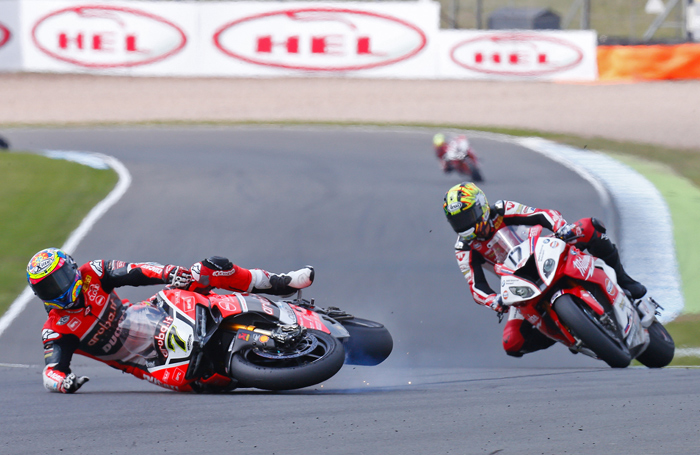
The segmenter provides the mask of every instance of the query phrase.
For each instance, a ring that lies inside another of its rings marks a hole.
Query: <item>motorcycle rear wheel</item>
[[[655,320],[648,330],[650,337],[650,343],[643,353],[639,355],[636,359],[641,363],[649,368],[661,368],[667,366],[673,359],[675,351],[675,344],[671,336],[662,324]]]
[[[631,355],[621,339],[614,339],[602,326],[592,313],[586,311],[575,302],[572,296],[565,294],[554,301],[554,310],[560,319],[569,329],[578,338],[603,361],[613,368],[626,368],[632,361]]]
[[[230,376],[237,380],[239,387],[248,387],[269,390],[289,390],[312,386],[328,379],[335,375],[342,367],[345,357],[344,349],[340,341],[331,335],[324,332],[308,329],[302,340],[298,343],[299,349],[288,352],[268,352],[251,349],[239,352],[232,356],[229,366]]]
[[[391,353],[393,349],[393,340],[389,332],[383,324],[369,320],[358,318],[353,318],[341,321],[342,325],[349,331],[350,337],[344,342],[344,346],[346,354],[345,363],[349,364],[371,366],[377,365],[384,361]]]
[[[471,178],[474,182],[478,183],[483,182],[483,177],[480,170],[475,166],[473,166],[472,169]]]

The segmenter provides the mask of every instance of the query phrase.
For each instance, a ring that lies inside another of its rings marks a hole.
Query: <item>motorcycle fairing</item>
[[[537,268],[540,278],[544,283],[546,287],[550,286],[554,280],[559,266],[559,262],[562,254],[568,245],[561,240],[555,238],[547,237],[538,240],[534,250],[535,252]]]
[[[180,312],[184,314],[193,321],[195,320],[195,308],[198,303],[209,307],[209,299],[204,295],[179,289],[165,289],[157,294],[156,299],[161,298],[166,300],[175,308]]]
[[[298,324],[307,328],[318,330],[336,335],[335,330],[331,331],[327,325],[331,325],[329,321],[325,323],[317,313],[295,305],[288,305],[291,310],[295,313]],[[341,330],[345,332],[347,337],[347,331],[341,327]],[[334,320],[333,323],[339,325]]]
[[[514,275],[508,277],[504,276],[501,277],[501,296],[505,304],[510,305],[514,305],[521,301],[534,299],[542,293],[536,285],[529,281]]]
[[[236,293],[228,295],[209,294],[210,305],[217,307],[221,312],[223,318],[244,313],[256,313],[263,314],[278,320],[283,325],[289,325],[298,324],[308,328],[319,330],[330,333],[328,328],[316,313],[291,305],[283,301],[274,302],[262,296],[256,294],[240,293]]]

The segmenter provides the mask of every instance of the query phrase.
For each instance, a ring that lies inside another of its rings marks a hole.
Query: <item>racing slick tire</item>
[[[251,348],[234,354],[230,359],[229,370],[231,377],[238,381],[238,387],[248,387],[269,390],[289,390],[307,387],[320,383],[330,378],[340,370],[344,362],[345,352],[341,342],[331,335],[321,331],[308,329],[302,340],[297,344],[298,350],[291,352],[269,352]]]
[[[340,321],[343,326],[347,329],[351,336],[344,341],[344,346],[346,354],[345,363],[356,365],[372,366],[377,365],[384,361],[391,353],[393,349],[393,338],[387,329],[383,324],[369,320],[358,318],[353,318]]]
[[[626,368],[631,362],[632,358],[630,353],[621,337],[617,338],[608,332],[597,319],[592,311],[586,311],[585,305],[579,306],[570,295],[565,294],[556,299],[553,306],[558,317],[569,329],[572,333],[582,341],[584,345],[595,353],[597,357],[607,363],[611,368]]]
[[[648,330],[650,338],[650,342],[646,349],[635,359],[649,368],[661,368],[667,366],[673,359],[675,351],[675,345],[674,341],[663,325],[655,320]]]

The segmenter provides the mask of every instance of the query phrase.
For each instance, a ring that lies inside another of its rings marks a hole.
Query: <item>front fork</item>
[[[231,324],[228,328],[237,332],[229,347],[229,352],[235,352],[240,350],[245,347],[260,347],[266,349],[272,349],[281,348],[287,345],[296,343],[306,334],[306,328],[297,324],[284,325],[280,325],[271,331],[258,328],[254,326],[246,326],[239,324]]]

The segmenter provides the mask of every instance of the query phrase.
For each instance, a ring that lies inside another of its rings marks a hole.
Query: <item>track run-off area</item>
[[[474,304],[453,257],[454,236],[441,211],[442,194],[461,178],[442,174],[429,146],[432,131],[416,129],[244,126],[208,127],[16,129],[4,132],[16,149],[90,151],[114,157],[128,170],[132,182],[121,198],[96,221],[73,252],[79,263],[98,258],[173,263],[187,266],[212,254],[225,255],[241,266],[285,272],[310,263],[317,269],[316,282],[305,294],[321,306],[338,306],[355,315],[384,322],[394,337],[395,349],[388,361],[376,367],[346,367],[324,384],[295,392],[273,393],[242,389],[223,396],[178,394],[164,390],[82,357],[74,358],[74,371],[92,378],[75,396],[45,393],[41,385],[42,354],[40,332],[46,314],[34,298],[0,336],[0,380],[3,393],[3,424],[0,428],[0,453],[103,453],[220,451],[255,454],[358,453],[604,453],[694,454],[698,439],[697,369],[614,369],[559,346],[515,360],[506,356],[501,347],[501,328],[494,312]],[[559,209],[569,221],[592,215],[621,230],[621,215],[596,184],[570,167],[516,143],[496,137],[476,136],[471,142],[482,160],[486,182],[482,185],[491,203],[505,197],[533,206]],[[120,288],[120,296],[136,302],[156,293],[155,288]]]

